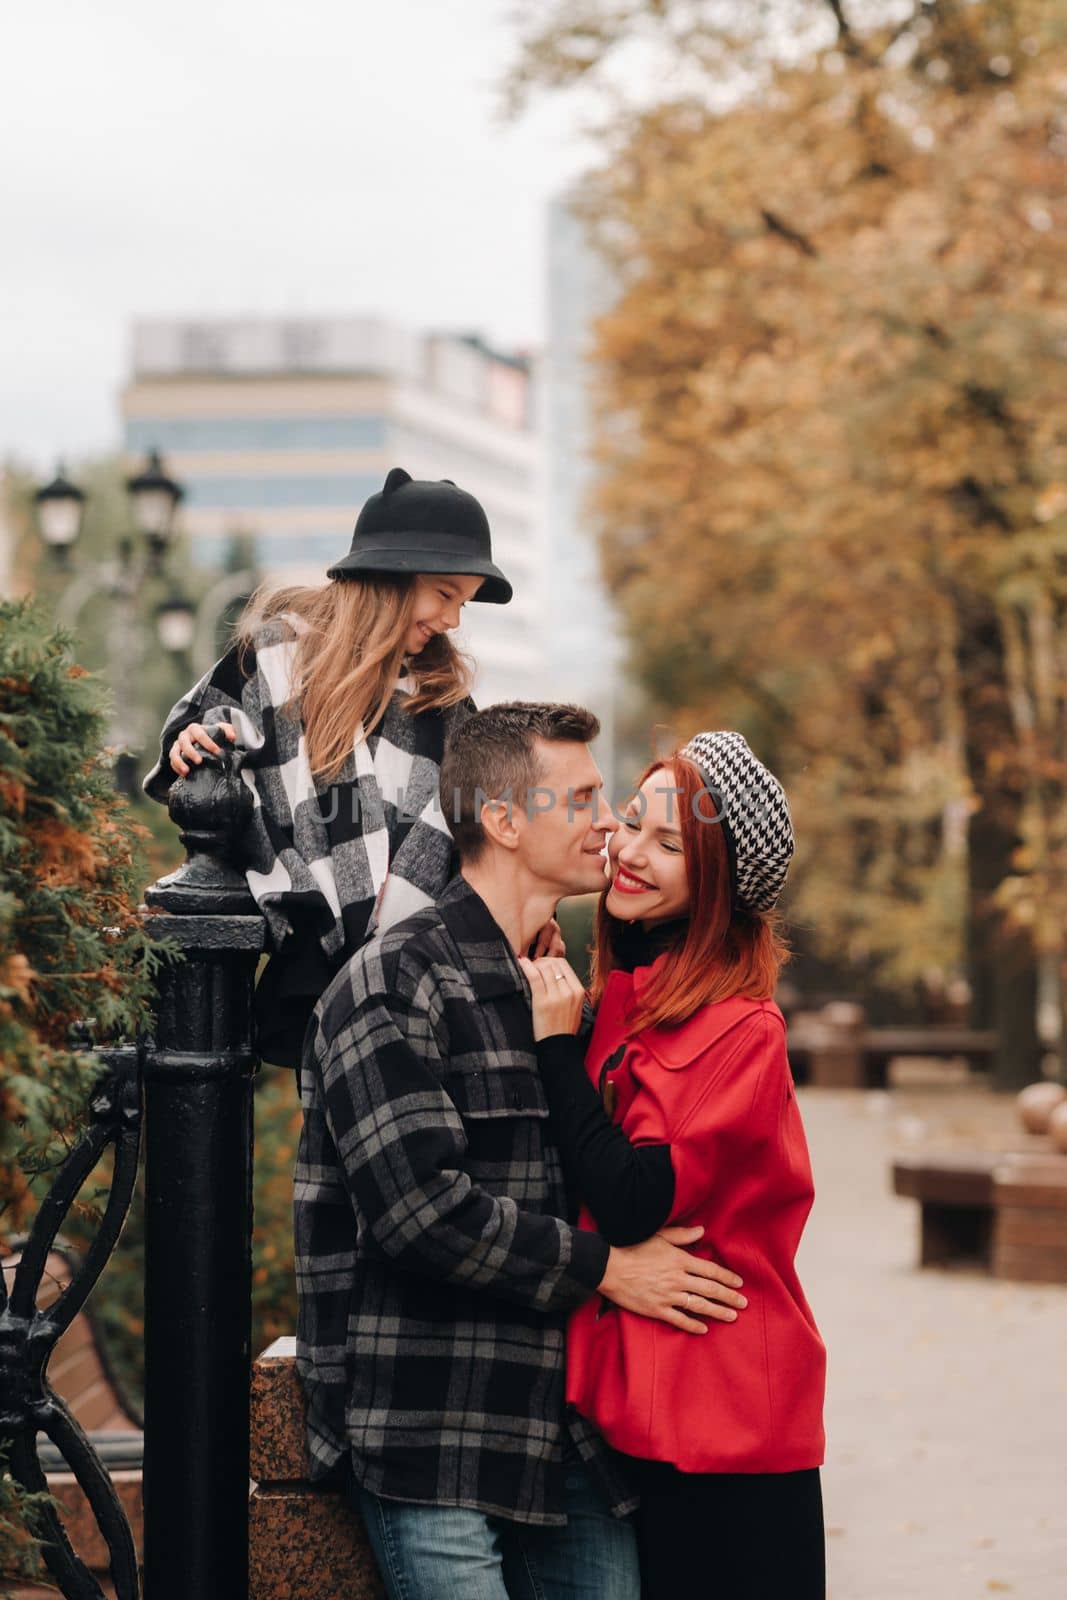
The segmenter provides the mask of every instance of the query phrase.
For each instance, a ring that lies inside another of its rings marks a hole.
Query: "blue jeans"
[[[581,1462],[568,1463],[566,1483],[568,1523],[566,1527],[533,1527],[472,1510],[385,1500],[357,1486],[354,1496],[391,1600],[639,1600],[640,1584],[635,1534],[630,1519],[616,1519]]]

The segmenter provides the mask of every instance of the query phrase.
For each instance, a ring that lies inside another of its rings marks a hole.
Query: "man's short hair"
[[[501,800],[515,808],[525,808],[529,790],[536,787],[543,776],[534,741],[589,743],[600,731],[599,719],[585,708],[568,704],[508,702],[493,705],[471,716],[449,741],[441,765],[440,788],[442,809],[462,863],[472,864],[484,853],[487,838],[479,816],[485,801]]]

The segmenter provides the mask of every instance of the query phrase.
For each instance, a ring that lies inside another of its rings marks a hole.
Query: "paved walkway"
[[[801,1253],[802,1279],[829,1348],[828,1453],[824,1477],[831,1600],[985,1600],[998,1593],[1024,1600],[1067,1600],[1067,1288],[1005,1284],[971,1272],[916,1270],[918,1207],[889,1193],[889,1167],[893,1151],[931,1142],[995,1142],[1006,1133],[1017,1139],[1011,1102],[970,1090],[929,1088],[885,1093],[801,1091],[800,1100],[812,1153],[818,1197]]]

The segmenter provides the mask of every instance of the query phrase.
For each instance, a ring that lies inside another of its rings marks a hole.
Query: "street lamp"
[[[138,700],[138,682],[144,661],[160,648],[178,664],[186,665],[189,655],[210,656],[219,617],[233,600],[251,592],[260,579],[252,569],[223,574],[195,604],[165,572],[165,557],[175,537],[175,513],[184,496],[182,486],[167,474],[158,450],[150,451],[143,469],[125,480],[137,539],[126,534],[119,538],[114,558],[80,564],[58,599],[56,617],[62,628],[73,631],[85,606],[97,596],[107,596],[111,604],[107,637],[107,678],[116,694],[108,742],[115,747],[115,786],[130,795],[137,791],[136,752],[144,745],[143,709]],[[40,538],[53,552],[59,567],[70,569],[70,551],[81,531],[85,493],[66,478],[61,465],[54,480],[35,494]],[[163,599],[148,612],[151,588],[158,595],[163,582],[168,585]]]
[[[181,590],[177,589],[155,608],[155,618],[158,636],[162,648],[172,655],[181,657],[188,653],[192,644],[196,627],[197,607]]]
[[[139,473],[127,479],[126,486],[130,496],[135,523],[153,556],[161,556],[172,540],[175,510],[183,497],[183,491],[180,485],[165,473],[158,450],[150,451],[146,467]]]
[[[42,540],[54,551],[61,560],[65,560],[70,546],[76,541],[80,531],[86,496],[82,490],[67,479],[60,463],[55,479],[36,492],[35,499]]]
[[[115,693],[109,741],[115,748],[115,780],[117,789],[131,794],[135,791],[137,759],[133,753],[143,745],[142,711],[137,699],[137,685],[143,661],[156,643],[145,635],[145,589],[161,580],[164,555],[173,537],[175,510],[183,496],[181,486],[167,475],[158,452],[153,449],[143,470],[127,479],[132,517],[141,543],[140,559],[134,537],[120,536],[113,558],[81,564],[57,601],[57,619],[62,627],[73,630],[85,606],[97,596],[107,596],[111,606],[107,630],[107,678]],[[54,480],[35,494],[41,540],[54,552],[59,566],[70,569],[70,550],[79,536],[86,495],[66,478],[61,466]],[[158,609],[155,619],[161,645],[174,655],[189,647],[196,615],[191,603],[175,589]]]

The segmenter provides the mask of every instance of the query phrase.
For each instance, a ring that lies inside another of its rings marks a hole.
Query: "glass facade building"
[[[610,794],[615,788],[621,650],[614,611],[601,578],[596,538],[588,506],[595,474],[592,460],[591,347],[596,317],[610,305],[614,286],[590,243],[587,228],[576,211],[574,195],[564,194],[551,203],[548,222],[548,328],[542,375],[543,501],[549,543],[548,564],[552,574],[551,656],[554,696],[587,704],[600,718],[603,732],[596,752]]]
[[[124,445],[132,463],[157,448],[186,492],[180,517],[195,561],[209,570],[222,566],[234,535],[241,535],[267,578],[285,582],[320,582],[328,565],[348,550],[357,512],[393,465],[403,465],[414,477],[451,478],[480,498],[490,518],[496,559],[515,584],[516,598],[509,607],[473,606],[464,614],[464,640],[480,662],[478,696],[483,701],[524,696],[548,649],[547,620],[540,600],[547,561],[546,532],[538,514],[539,446],[534,426],[535,374],[528,360],[491,349],[475,337],[421,335],[375,318],[156,320],[135,324],[130,379],[122,395]]]

